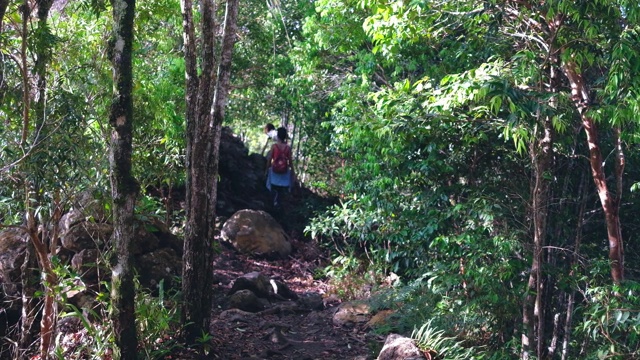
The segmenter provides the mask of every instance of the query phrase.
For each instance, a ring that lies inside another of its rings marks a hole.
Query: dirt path
[[[332,319],[338,302],[326,303],[323,311],[302,311],[291,301],[279,301],[260,313],[251,314],[237,310],[224,310],[225,299],[234,280],[245,274],[257,271],[270,278],[283,282],[298,295],[309,293],[323,294],[327,293],[327,283],[313,279],[313,271],[318,266],[317,262],[310,262],[292,257],[287,260],[274,261],[256,260],[236,253],[232,250],[225,248],[217,257],[214,267],[215,286],[214,312],[212,316],[213,351],[210,358],[230,360],[242,359],[341,360],[354,359],[363,360],[376,358],[371,349],[381,340],[360,327],[346,327],[334,326]]]

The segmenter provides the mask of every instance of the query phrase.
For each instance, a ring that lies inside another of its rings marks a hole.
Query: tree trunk
[[[191,0],[181,0],[185,46],[187,121],[187,143],[186,218],[183,263],[183,304],[182,319],[185,326],[185,342],[194,343],[196,338],[209,331],[211,309],[212,261],[211,246],[214,235],[217,197],[218,156],[221,126],[224,116],[224,110],[229,90],[232,51],[235,42],[238,0],[229,0],[227,4],[221,50],[219,57],[220,61],[216,67],[215,44],[215,3],[211,1],[204,1],[201,8],[202,58],[200,62],[202,65],[201,78],[197,79],[197,66],[192,4]]]
[[[624,278],[623,241],[619,217],[619,210],[622,188],[622,174],[624,167],[624,153],[621,146],[619,129],[614,129],[616,144],[615,154],[616,162],[616,193],[615,197],[610,193],[606,181],[606,175],[604,170],[602,153],[598,138],[598,131],[596,123],[588,114],[589,105],[591,101],[588,88],[581,73],[574,62],[568,61],[563,64],[564,70],[572,89],[572,99],[580,115],[585,131],[590,154],[589,159],[592,175],[605,217],[609,247],[609,255],[612,279],[614,283],[620,283]]]
[[[49,359],[49,350],[52,343],[54,333],[57,314],[57,305],[53,291],[54,286],[58,285],[58,279],[53,270],[47,247],[41,236],[39,235],[38,228],[33,212],[29,213],[26,230],[34,247],[34,252],[41,270],[43,274],[44,300],[42,307],[42,313],[40,333],[40,359],[45,360]]]
[[[28,35],[28,24],[30,13],[29,2],[25,0],[21,7],[22,15],[22,25],[21,59],[22,84],[23,86],[23,119],[21,141],[21,145],[25,145],[27,138],[30,120],[29,115],[31,99],[30,98],[30,88],[27,63]]]
[[[543,122],[543,135],[531,148],[531,157],[534,170],[534,187],[532,191],[532,214],[534,226],[533,237],[533,253],[532,262],[528,284],[528,290],[523,309],[523,323],[524,331],[522,341],[523,350],[521,355],[522,359],[528,359],[531,351],[536,350],[537,358],[541,358],[544,350],[545,337],[544,330],[544,313],[542,277],[541,268],[544,260],[543,251],[546,236],[550,187],[551,182],[548,178],[548,173],[551,169],[553,158],[553,143],[551,119],[547,117]]]
[[[134,306],[135,292],[131,247],[134,237],[134,207],[139,186],[132,175],[131,167],[133,116],[132,86],[133,80],[132,61],[133,28],[135,9],[135,0],[112,0],[114,27],[112,42],[112,55],[114,90],[109,120],[112,127],[109,159],[111,171],[110,175],[113,203],[113,223],[114,227],[113,242],[115,257],[112,268],[112,287],[111,292],[112,310],[111,317],[115,338],[116,358],[137,359],[137,337]]]
[[[202,28],[203,40],[202,79],[197,79],[197,66],[192,4],[190,0],[182,0],[185,45],[187,118],[186,199],[186,217],[183,262],[183,275],[182,288],[183,298],[182,321],[185,327],[185,341],[191,345],[204,332],[208,332],[211,306],[211,245],[215,223],[215,212],[210,206],[214,179],[211,172],[212,146],[209,112],[212,101],[212,84],[215,80],[213,50],[214,46],[213,5],[211,1],[202,1]]]
[[[44,273],[44,290],[45,296],[43,305],[40,332],[40,349],[41,359],[46,360],[54,337],[58,313],[58,305],[52,289],[57,284],[58,280],[52,269],[50,257],[53,253],[49,253],[50,248],[55,250],[55,244],[47,247],[45,243],[48,235],[46,230],[39,236],[35,222],[29,229],[32,240],[36,245],[36,250],[41,268]],[[35,129],[33,133],[33,146],[37,145],[40,140],[46,120],[47,67],[50,60],[50,49],[47,42],[38,39],[36,49],[36,60],[34,70],[36,78],[37,96],[34,106],[35,116]],[[45,32],[48,32],[48,15],[54,0],[38,0],[37,4],[38,28],[38,36],[45,36]],[[60,219],[51,218],[51,229],[56,226],[54,222]],[[53,234],[53,240],[57,239],[57,234]],[[39,196],[35,195],[36,201],[40,201]],[[36,189],[36,194],[40,193],[40,189]],[[44,229],[48,228],[46,223]]]
[[[237,0],[229,0],[227,4],[221,50],[217,67],[215,52],[215,2],[208,0],[202,3],[202,78],[197,79],[195,41],[192,4],[191,0],[181,0],[185,43],[187,122],[187,161],[186,222],[182,275],[183,310],[182,315],[185,326],[185,341],[191,345],[204,332],[208,332],[211,313],[211,285],[213,268],[211,249],[215,228],[215,211],[217,200],[218,154],[220,143],[220,132],[229,90],[232,53],[235,41],[238,6]]]
[[[551,179],[549,175],[552,170],[554,158],[553,143],[554,133],[552,119],[548,116],[538,113],[537,117],[542,130],[540,135],[536,134],[530,150],[531,161],[533,169],[534,185],[531,192],[532,200],[533,236],[533,253],[527,293],[523,307],[523,323],[522,348],[521,359],[529,359],[530,353],[535,350],[538,359],[542,359],[545,348],[545,311],[542,267],[545,258],[543,252],[546,241],[550,198]],[[540,91],[547,91],[551,93],[557,93],[558,76],[557,58],[551,54],[548,64],[548,78],[540,83]],[[548,106],[556,107],[556,100],[552,97]],[[558,29],[554,26],[550,26],[550,31],[554,33]],[[555,39],[555,34],[549,34],[548,39]],[[554,44],[549,45],[552,53]],[[545,83],[550,84],[545,89]]]

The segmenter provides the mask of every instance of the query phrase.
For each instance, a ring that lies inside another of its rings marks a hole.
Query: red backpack
[[[290,155],[290,148],[287,144],[283,150],[276,144],[274,144],[272,152],[272,169],[274,173],[283,174],[287,172],[288,168],[288,162]]]

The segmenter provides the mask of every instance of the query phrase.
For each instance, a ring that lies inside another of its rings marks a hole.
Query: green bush
[[[582,314],[582,319],[577,325],[578,334],[583,336],[582,343],[579,347],[579,356],[584,359],[635,359],[640,358],[640,295],[640,283],[628,281],[620,285],[609,285],[587,288],[584,292],[584,300],[583,305],[576,308],[577,312]]]

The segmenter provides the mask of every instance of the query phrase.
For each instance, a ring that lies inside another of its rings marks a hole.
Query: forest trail
[[[216,255],[214,266],[214,299],[211,328],[212,337],[210,354],[204,357],[191,357],[184,353],[176,354],[166,359],[204,359],[244,360],[253,359],[299,360],[359,360],[376,359],[372,349],[379,349],[384,338],[372,335],[362,326],[347,327],[333,325],[333,316],[337,308],[338,300],[325,302],[324,311],[301,311],[295,305],[295,301],[275,301],[265,310],[255,313],[250,313],[235,309],[225,309],[226,300],[234,280],[247,273],[259,272],[271,279],[276,279],[284,283],[299,296],[308,293],[325,294],[329,286],[323,281],[314,279],[313,271],[317,266],[317,262],[309,262],[295,257],[296,253],[287,260],[259,260],[237,253],[232,249],[222,246],[220,253]]]
[[[216,240],[219,251],[214,257],[213,306],[211,328],[211,352],[204,359],[238,360],[243,359],[308,360],[356,360],[375,359],[374,351],[381,348],[384,337],[371,335],[364,325],[351,327],[335,326],[332,317],[341,303],[337,298],[329,297],[330,289],[325,279],[318,279],[317,271],[329,264],[329,255],[323,253],[314,240],[304,238],[303,231],[313,214],[308,208],[311,203],[321,209],[331,203],[330,199],[323,198],[302,187],[298,187],[284,197],[282,207],[277,210],[269,207],[271,199],[264,185],[264,158],[258,155],[249,155],[244,143],[232,134],[230,130],[224,127],[221,144],[221,159],[218,213],[225,218],[244,208],[262,209],[271,214],[289,236],[293,250],[290,256],[283,260],[265,260],[244,255]],[[237,278],[252,272],[258,272],[270,279],[279,280],[299,296],[313,294],[324,297],[324,310],[301,311],[294,301],[272,301],[265,310],[257,313],[250,313],[228,308],[227,303],[231,287]],[[183,354],[173,354],[172,359],[194,359]]]

